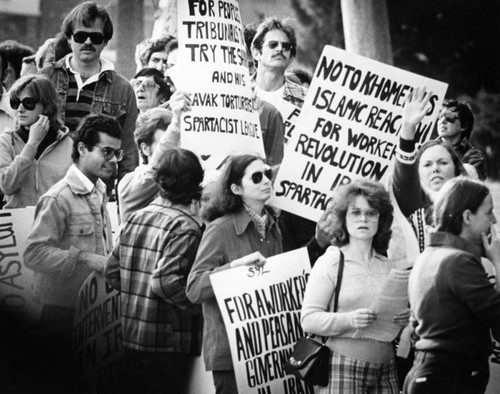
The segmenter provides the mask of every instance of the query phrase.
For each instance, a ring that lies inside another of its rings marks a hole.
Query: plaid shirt
[[[188,274],[194,261],[202,233],[200,225],[180,207],[172,206],[168,200],[159,197],[145,208],[132,214],[123,227],[118,241],[106,264],[105,271],[106,279],[112,286],[121,291],[121,313],[123,345],[127,348],[147,352],[174,352],[188,354],[200,354],[202,321],[200,306],[192,304],[185,295],[185,288]]]

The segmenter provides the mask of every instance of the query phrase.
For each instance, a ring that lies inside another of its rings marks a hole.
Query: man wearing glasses
[[[302,107],[307,90],[295,83],[285,77],[285,72],[295,57],[296,53],[296,37],[294,29],[292,26],[273,17],[264,20],[259,26],[252,42],[252,53],[254,60],[257,64],[255,78],[257,90],[257,94],[260,98],[269,102],[279,108],[279,102],[283,99],[290,102],[298,107]]]
[[[61,96],[64,120],[71,133],[75,131],[80,121],[85,115],[105,113],[116,118],[122,127],[123,133],[122,137],[124,157],[118,166],[118,178],[133,170],[138,165],[138,157],[133,138],[133,133],[137,116],[137,108],[134,92],[129,82],[122,76],[113,70],[113,64],[100,56],[113,34],[113,25],[107,11],[101,6],[89,1],[77,5],[65,18],[62,24],[62,32],[66,37],[71,48],[72,52],[59,61],[45,68],[41,72],[51,79]]]
[[[437,123],[437,131],[440,139],[452,146],[454,150],[462,160],[464,164],[469,164],[475,168],[478,174],[479,179],[484,180],[487,174],[486,167],[486,159],[484,153],[470,144],[469,139],[473,128],[474,118],[471,109],[467,103],[454,100],[446,100],[443,104]]]
[[[107,199],[104,181],[111,177],[117,164],[123,157],[121,146],[121,126],[112,116],[93,114],[84,118],[75,134],[72,155],[73,163],[62,180],[49,189],[38,201],[33,226],[27,240],[24,257],[25,265],[34,272],[34,288],[35,296],[42,305],[40,325],[46,336],[42,341],[47,347],[44,355],[48,368],[53,368],[47,376],[58,376],[62,385],[71,383],[71,335],[78,292],[82,284],[92,271],[102,272],[106,258],[112,249],[112,237],[109,216],[106,207]]]

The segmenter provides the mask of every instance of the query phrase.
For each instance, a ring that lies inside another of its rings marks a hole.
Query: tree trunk
[[[346,50],[387,64],[393,64],[392,49],[389,27],[389,21],[386,0],[341,0],[342,16]]]
[[[155,21],[152,34],[152,38],[157,38],[162,37],[168,35],[177,36],[177,0],[159,0],[158,9],[155,13]]]
[[[144,30],[144,0],[119,0],[118,5],[118,22],[116,25],[115,35],[117,39],[117,44],[115,68],[117,72],[123,75],[128,79],[132,78],[135,74],[136,68],[134,57],[136,44],[143,40]]]

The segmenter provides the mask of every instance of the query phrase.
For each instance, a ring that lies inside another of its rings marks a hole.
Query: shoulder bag
[[[322,342],[315,340],[313,335],[306,335],[298,339],[295,345],[291,355],[285,364],[284,369],[287,374],[292,374],[312,385],[324,386],[328,386],[330,368],[329,364],[330,360],[330,350],[326,344],[328,337],[323,337]],[[340,257],[337,276],[337,280],[335,288],[333,312],[337,312],[339,294],[343,275],[344,263],[344,255],[340,250]]]

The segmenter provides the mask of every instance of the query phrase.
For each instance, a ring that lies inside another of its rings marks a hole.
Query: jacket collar
[[[429,246],[439,246],[450,247],[464,251],[473,254],[476,258],[481,259],[481,248],[471,243],[460,237],[455,235],[448,232],[435,232],[429,234]]]
[[[102,70],[99,75],[99,79],[106,78],[107,82],[112,83],[113,81],[113,75],[114,67],[112,63],[104,58],[100,58],[101,64],[102,66]],[[67,65],[66,58],[69,63],[69,57],[73,55],[71,53],[54,63],[54,69],[62,69],[68,72],[70,71]]]
[[[232,214],[232,218],[235,229],[236,234],[239,236],[245,232],[252,221],[251,217],[245,209],[241,208],[239,211]],[[273,210],[265,206],[265,210],[267,211],[269,220],[269,229],[276,224],[276,216]]]
[[[78,194],[85,195],[90,194],[91,191],[89,191],[75,171],[76,164],[71,165],[66,174],[65,179],[69,187],[74,194]],[[106,195],[106,186],[102,180],[98,179],[95,186],[99,193]]]

